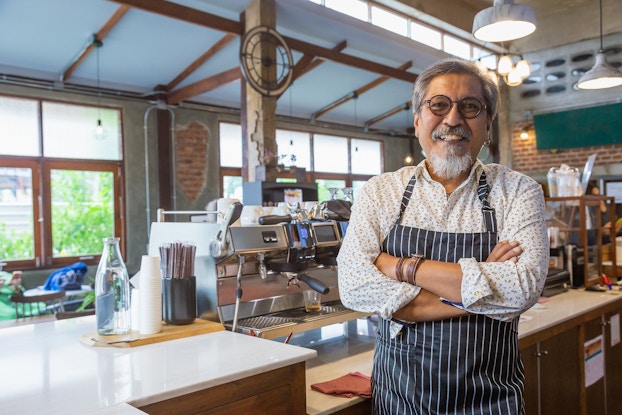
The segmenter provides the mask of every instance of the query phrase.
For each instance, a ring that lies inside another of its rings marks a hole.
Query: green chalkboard
[[[536,137],[536,146],[538,150],[574,148],[622,143],[622,103],[546,114],[533,115]]]

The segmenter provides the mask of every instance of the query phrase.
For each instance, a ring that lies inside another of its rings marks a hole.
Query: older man
[[[375,414],[523,414],[523,368],[518,347],[517,331],[519,315],[535,304],[542,290],[547,271],[549,250],[544,214],[544,199],[540,186],[528,177],[496,164],[485,165],[476,159],[481,147],[490,144],[489,133],[496,113],[499,92],[495,83],[471,63],[450,58],[432,65],[418,77],[413,94],[414,126],[426,159],[417,166],[404,168],[372,178],[363,188],[353,208],[348,230],[338,257],[340,297],[346,306],[355,310],[378,314],[379,321],[372,377],[373,405]]]

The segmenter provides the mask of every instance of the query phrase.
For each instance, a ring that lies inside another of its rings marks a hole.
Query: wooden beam
[[[235,38],[237,37],[232,34],[228,33],[222,38],[208,50],[198,58],[185,69],[165,87],[168,91],[172,90],[180,83],[192,73],[202,65],[214,55],[221,50]]]
[[[367,131],[368,127],[381,121],[402,111],[410,110],[411,106],[411,102],[406,102],[406,103],[396,107],[384,113],[365,122],[364,126]]]
[[[129,6],[121,5],[115,12],[113,15],[94,36],[94,39],[84,48],[82,50],[74,60],[63,73],[61,79],[62,80],[68,79],[71,75],[93,50],[94,46],[93,44],[95,40],[102,41],[126,13],[129,9]]]
[[[234,81],[240,79],[242,75],[240,67],[236,67],[210,77],[173,91],[168,94],[168,104],[175,104],[212,90]]]
[[[223,18],[216,15],[205,12],[199,10],[163,0],[109,0],[114,2],[127,5],[131,7],[173,18],[187,22],[233,34],[241,35],[243,32],[243,25],[239,22]]]
[[[312,114],[311,119],[314,120],[326,113],[351,100],[357,98],[364,93],[381,84],[392,78],[386,76],[382,76],[361,87],[355,90],[351,93],[345,96],[317,111]],[[412,66],[412,61],[408,61],[396,69],[404,70]]]
[[[321,64],[326,61],[311,54],[305,54],[296,64],[293,69],[293,77],[292,82]],[[332,50],[339,52],[347,47],[347,41],[343,41],[339,43],[339,44],[332,48]]]
[[[354,67],[408,82],[413,83],[418,78],[416,74],[390,67],[385,65],[348,55],[302,41],[288,37],[283,37],[289,47],[304,53],[313,55],[335,62]]]

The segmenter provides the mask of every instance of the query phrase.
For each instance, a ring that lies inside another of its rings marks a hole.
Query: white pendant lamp
[[[476,39],[488,42],[503,42],[521,38],[526,36],[534,32],[536,28],[536,20],[534,11],[532,7],[527,5],[515,4],[513,0],[494,0],[493,6],[483,10],[476,14],[474,19],[472,33]]]
[[[602,0],[600,0],[600,50],[596,56],[594,66],[579,79],[577,86],[580,89],[590,90],[599,89],[604,89],[622,85],[622,72],[608,64],[606,58],[603,48],[602,19]]]

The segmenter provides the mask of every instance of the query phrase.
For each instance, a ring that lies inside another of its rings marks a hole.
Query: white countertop
[[[90,347],[79,342],[80,335],[96,331],[94,316],[85,317],[5,328],[0,330],[0,406],[3,415],[16,414],[114,414],[118,415],[145,414],[129,405],[140,406],[219,385],[314,358],[317,351],[250,336],[224,331],[129,348]]]

